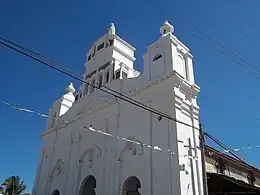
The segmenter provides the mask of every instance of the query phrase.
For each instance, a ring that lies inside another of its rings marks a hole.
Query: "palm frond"
[[[1,189],[0,187],[0,193],[2,188],[3,193],[2,191],[3,194],[12,195],[20,195],[25,191],[26,187],[26,184],[25,186],[24,181],[21,181],[19,176],[12,176],[8,178],[3,182]]]
[[[24,184],[23,186],[21,186],[16,190],[16,194],[18,195],[25,191],[26,187]]]

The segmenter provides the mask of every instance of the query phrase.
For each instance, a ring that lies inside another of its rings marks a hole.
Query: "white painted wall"
[[[147,51],[144,55],[144,73],[143,71],[144,77],[149,81],[161,77],[174,70],[191,84],[194,84],[194,76],[192,60],[192,56],[189,52],[189,49],[175,37],[172,33],[167,33],[169,34],[164,35],[154,43],[147,47]],[[157,60],[154,59],[159,55],[163,56]]]
[[[133,69],[133,64],[135,60],[134,54],[135,48],[116,35],[112,35],[106,34],[95,42],[87,54],[87,59],[90,54],[96,53],[95,54],[91,59],[92,60],[87,60],[85,64],[85,71],[86,75],[93,72],[93,71],[97,70],[103,65],[110,61],[116,60],[117,61],[126,65],[131,69]],[[105,47],[108,40],[113,40],[113,45]],[[103,48],[98,51],[97,50],[98,46],[103,43],[104,43],[104,48]]]
[[[81,185],[85,177],[89,175],[95,176],[97,183],[96,194],[112,195],[121,193],[125,179],[132,175],[138,177],[141,183],[140,194],[156,195],[161,194],[183,194],[203,195],[201,164],[201,152],[196,148],[199,146],[198,131],[192,128],[165,118],[158,120],[158,115],[149,112],[96,90],[92,93],[84,96],[78,101],[74,103],[70,110],[60,117],[54,126],[47,129],[42,135],[44,147],[46,152],[40,163],[34,186],[34,195],[46,195],[57,189],[63,194],[78,194]],[[174,61],[169,58],[166,64],[151,69],[149,62],[149,53],[156,53],[148,50],[144,70],[144,74],[133,78],[114,80],[106,84],[110,88],[132,97],[136,100],[161,111],[179,120],[198,127],[198,107],[196,103],[196,94],[200,91],[198,87],[188,82],[173,68]],[[132,144],[116,137],[133,139],[146,145],[157,146],[163,149],[162,151],[154,150],[148,147]],[[90,125],[95,129],[108,133],[114,137],[87,130],[82,127]],[[158,71],[161,73],[148,80],[147,71]],[[172,51],[168,51],[170,42],[167,47],[162,47],[161,51],[170,56]],[[185,164],[185,170],[180,170],[180,165]],[[116,59],[123,62],[123,55]],[[73,122],[69,124],[63,123],[64,120]],[[198,157],[198,159],[188,157],[189,155]],[[187,147],[190,139],[191,149]],[[134,75],[134,69],[129,68]],[[175,153],[170,155],[169,150]]]

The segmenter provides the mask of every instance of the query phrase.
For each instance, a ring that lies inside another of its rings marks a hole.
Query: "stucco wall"
[[[63,194],[78,194],[82,183],[87,175],[93,175],[96,180],[96,194],[120,195],[125,181],[129,176],[135,176],[139,179],[141,184],[140,193],[152,195],[162,194],[203,195],[201,152],[199,148],[199,123],[198,119],[199,109],[196,102],[196,97],[200,87],[194,85],[191,57],[188,50],[173,34],[170,26],[167,21],[163,26],[169,34],[163,34],[153,46],[149,47],[145,55],[144,73],[136,78],[121,80],[114,80],[106,84],[107,87],[131,97],[144,104],[169,115],[160,119],[159,115],[142,109],[124,101],[119,101],[114,97],[98,90],[84,96],[74,103],[70,110],[56,121],[55,125],[47,129],[43,135],[43,146],[46,152],[39,165],[39,169],[34,188],[34,195],[46,195],[57,189]],[[119,68],[119,63],[122,62],[130,68],[132,72],[134,48],[122,46],[123,42],[117,38],[120,42],[115,41],[115,48],[111,47],[97,52],[86,68],[86,75],[111,60],[115,60],[115,68]],[[159,50],[165,55],[165,59],[154,63],[150,62]],[[135,140],[143,144],[134,144],[121,139],[126,138]],[[108,133],[107,135],[95,132],[93,129]],[[186,59],[176,60],[177,54]],[[188,124],[188,126],[175,121],[181,121]],[[156,146],[161,150],[150,149]],[[64,120],[73,122],[66,124]],[[104,37],[97,41],[103,42]],[[91,127],[92,131],[87,128]],[[191,81],[187,75],[191,77]]]
[[[187,163],[189,161],[187,149],[185,146],[189,137],[193,141],[193,133],[191,128],[183,125],[176,125],[176,122],[166,119],[158,120],[158,115],[149,112],[122,101],[120,101],[101,110],[89,112],[88,106],[83,110],[76,121],[60,129],[51,131],[43,136],[43,145],[45,145],[47,158],[44,158],[39,176],[39,181],[36,187],[35,195],[49,194],[55,189],[59,189],[62,194],[77,194],[81,184],[85,177],[89,175],[94,175],[97,182],[96,193],[101,194],[108,191],[110,195],[118,193],[121,189],[126,178],[133,175],[138,177],[142,186],[140,190],[141,194],[171,194],[175,193],[182,194],[188,190],[190,195],[192,192],[191,187],[193,179],[197,184],[197,173],[194,158],[193,163],[194,174],[191,178],[191,169]],[[168,80],[153,86],[136,95],[134,98],[153,107],[178,118],[183,121],[191,124],[191,119],[180,110],[173,110],[172,105],[173,101],[172,90],[167,90],[173,80]],[[99,134],[82,128],[83,124],[88,128],[90,124],[95,129],[107,132],[115,137],[128,138],[132,136],[142,143],[160,147],[164,151],[157,151],[144,146],[142,151],[140,146],[135,144],[137,153],[133,156],[130,150],[123,151],[126,146],[126,141]],[[54,167],[59,159],[64,163],[63,172],[59,175],[52,173]],[[72,109],[69,114],[71,118],[67,116],[63,116],[66,120],[73,121],[76,111]],[[183,163],[187,164],[188,174],[180,172],[179,167]],[[82,105],[74,108],[82,109],[87,103],[83,99],[77,103]],[[93,159],[90,159],[90,153],[83,154],[90,149],[93,150]],[[176,155],[170,155],[168,151],[169,147]],[[48,176],[52,175],[52,180],[48,182]],[[177,149],[177,140],[182,140],[179,145]],[[89,163],[89,160],[93,160],[92,167]],[[97,107],[93,101],[90,105]],[[198,192],[198,187],[194,186],[194,189]],[[155,94],[164,94],[164,96],[154,95]],[[115,86],[120,85],[120,80]]]

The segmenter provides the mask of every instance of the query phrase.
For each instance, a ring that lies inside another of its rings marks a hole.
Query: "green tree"
[[[0,187],[0,193],[4,194],[5,195],[23,195],[21,194],[25,191],[26,187],[26,184],[25,186],[24,181],[21,181],[19,176],[12,176],[8,178],[2,183],[2,185]]]

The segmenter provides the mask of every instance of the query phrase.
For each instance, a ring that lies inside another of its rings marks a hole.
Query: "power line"
[[[209,46],[217,51],[221,54],[234,62],[246,70],[250,72],[259,78],[260,75],[257,74],[260,73],[260,69],[256,68],[256,67],[239,56],[235,53],[226,48],[224,45],[220,44],[207,34],[194,25],[190,23],[191,27],[201,34],[216,45],[220,46],[226,52],[224,52],[218,48],[217,48],[208,42],[204,39],[193,32],[192,33],[195,37],[204,42]],[[188,23],[184,18],[177,13],[173,11],[168,7],[167,7],[160,2],[161,1],[156,1],[158,4],[173,15],[174,15],[181,20]],[[163,15],[164,15],[163,13],[158,10],[156,6],[152,6],[151,4],[153,3],[150,3],[149,6],[154,8],[157,12]],[[254,71],[250,69],[245,65],[243,64],[244,63],[246,64],[251,67]],[[240,61],[233,59],[233,57],[235,57],[240,60]],[[144,2],[149,3],[149,0],[144,0]],[[171,3],[169,0],[167,1],[170,3]],[[241,60],[243,63],[240,62]]]
[[[28,57],[41,63],[51,68],[75,79],[84,83],[89,84],[89,85],[102,91],[118,98],[136,106],[151,112],[158,115],[182,124],[196,129],[198,130],[200,129],[184,122],[178,120],[169,115],[166,114],[153,108],[146,105],[123,94],[112,89],[101,84],[101,86],[113,92],[113,93],[98,87],[74,75],[65,71],[58,67],[43,61],[35,57],[9,45],[1,41],[0,42],[0,43],[9,48]]]
[[[204,131],[204,135],[208,137],[220,146],[223,147],[227,152],[228,150],[228,148],[222,143],[211,135],[205,132]],[[242,162],[242,163],[247,164],[241,157],[229,150],[229,153],[235,157]]]
[[[217,51],[221,54],[225,56],[230,60],[234,61],[235,63],[239,65],[243,68],[250,72],[259,78],[260,75],[257,73],[260,73],[260,70],[253,65],[248,62],[241,57],[239,56],[235,53],[226,48],[224,45],[220,44],[208,35],[198,28],[195,25],[191,24],[192,28],[194,28],[194,29],[205,37],[209,39],[210,41],[224,49],[226,52],[226,53],[215,47],[204,39],[196,34],[192,32],[193,35],[197,38],[204,42],[209,46]],[[217,140],[217,139],[205,132],[205,136],[206,135],[212,140],[222,147],[231,154],[240,160],[244,163],[245,163],[245,161],[229,150],[225,149],[226,147]],[[186,20],[177,13],[173,11],[168,7],[167,7],[164,5],[158,0],[157,3],[172,14],[176,16],[181,20],[187,22]],[[255,70],[256,72],[253,71],[246,66],[242,63],[238,61],[233,59],[230,55],[230,53],[237,58]],[[159,13],[163,15],[157,8],[157,7],[154,6],[155,10]],[[149,3],[149,0],[144,0],[144,2]],[[147,4],[151,7],[153,7],[151,4],[153,3],[149,4]],[[167,0],[165,0],[169,2],[171,1]]]
[[[34,114],[46,119],[51,118],[54,120],[59,120],[61,119],[58,117],[51,117],[44,113],[38,112],[33,109],[30,109],[23,107],[17,105],[12,103],[0,100],[0,104],[1,103],[10,107],[16,110],[23,112]],[[122,137],[118,137],[117,135],[115,138],[141,145],[145,146],[152,149],[159,151],[163,150],[167,150],[158,146],[150,146],[149,144],[145,144],[137,141],[135,139],[135,141]],[[88,125],[83,125],[82,128],[107,136],[112,137],[114,137],[114,136],[106,132],[99,130],[93,128],[92,125],[86,126]],[[226,153],[227,153],[239,151],[246,150],[244,149],[260,148],[260,145],[256,145],[258,146],[251,146],[240,148],[230,149],[226,149],[222,151]],[[75,122],[76,120],[76,119],[71,121],[62,119],[61,120],[63,122],[67,125]],[[172,155],[177,154],[169,149],[167,151]],[[214,137],[204,132],[203,133],[208,135],[205,136]],[[192,158],[195,158],[193,155]],[[213,139],[217,140],[216,138]],[[225,145],[222,143],[221,143],[221,144]]]
[[[43,64],[48,67],[53,69],[64,74],[84,83],[88,84],[91,86],[111,95],[116,97],[117,98],[125,101],[136,106],[153,113],[164,117],[168,119],[184,125],[198,130],[200,131],[201,129],[194,126],[186,123],[175,118],[169,115],[155,109],[144,104],[125,95],[112,89],[101,84],[100,86],[109,90],[111,91],[109,91],[105,90],[99,87],[98,87],[94,84],[89,83],[82,79],[77,76],[76,76],[71,73],[69,73],[61,68],[58,68],[56,63],[52,63],[52,64],[45,62],[41,59],[39,59],[36,57],[30,54],[26,53],[26,51],[30,53],[36,53],[36,52],[30,50],[17,44],[12,42],[13,41],[7,41],[9,44],[3,43],[5,42],[0,41],[0,43],[9,48],[32,59]],[[39,54],[38,52],[37,55],[45,59],[46,59],[50,60],[46,57]],[[4,38],[0,37],[0,39],[5,40]],[[20,50],[14,47],[15,46],[19,48],[20,48]],[[10,44],[15,45],[14,46],[8,45]],[[222,148],[226,149],[226,146]]]
[[[166,149],[156,145],[157,146],[152,146],[148,144],[143,143],[136,139],[132,139],[124,137],[115,136],[111,134],[98,129],[92,128],[94,127],[90,124],[91,125],[84,125],[80,126],[80,128],[93,132],[97,133],[97,134],[109,137],[112,137],[116,139],[122,140],[126,142],[130,142],[141,146],[144,147],[146,147],[153,150],[158,151],[166,152],[170,154],[171,155],[176,155],[176,152],[172,151],[170,148]],[[50,118],[56,120],[60,120],[66,124],[67,125],[68,125],[75,122],[77,119],[71,121],[67,120],[60,119],[59,117],[49,117],[47,114],[38,112],[32,109],[30,109],[18,106],[9,102],[4,101],[0,100],[0,103],[4,104],[16,110],[18,110],[20,111],[34,114],[46,119]],[[191,158],[197,160],[198,160],[198,157],[197,156],[187,155],[178,155],[181,156]]]
[[[0,39],[1,39],[6,42],[15,46],[16,47],[17,47],[27,52],[32,53],[32,54],[42,58],[48,61],[48,62],[52,64],[56,64],[56,62],[45,56],[31,49],[29,49],[19,44],[9,40],[3,37],[0,37]],[[77,75],[79,73],[77,73],[70,69],[66,67],[62,67],[66,70],[72,73]]]
[[[230,151],[239,152],[237,151],[242,151],[248,149],[259,149],[260,147],[260,145],[249,145],[251,146],[237,148],[233,148],[229,150],[225,150],[222,152],[228,153]]]

